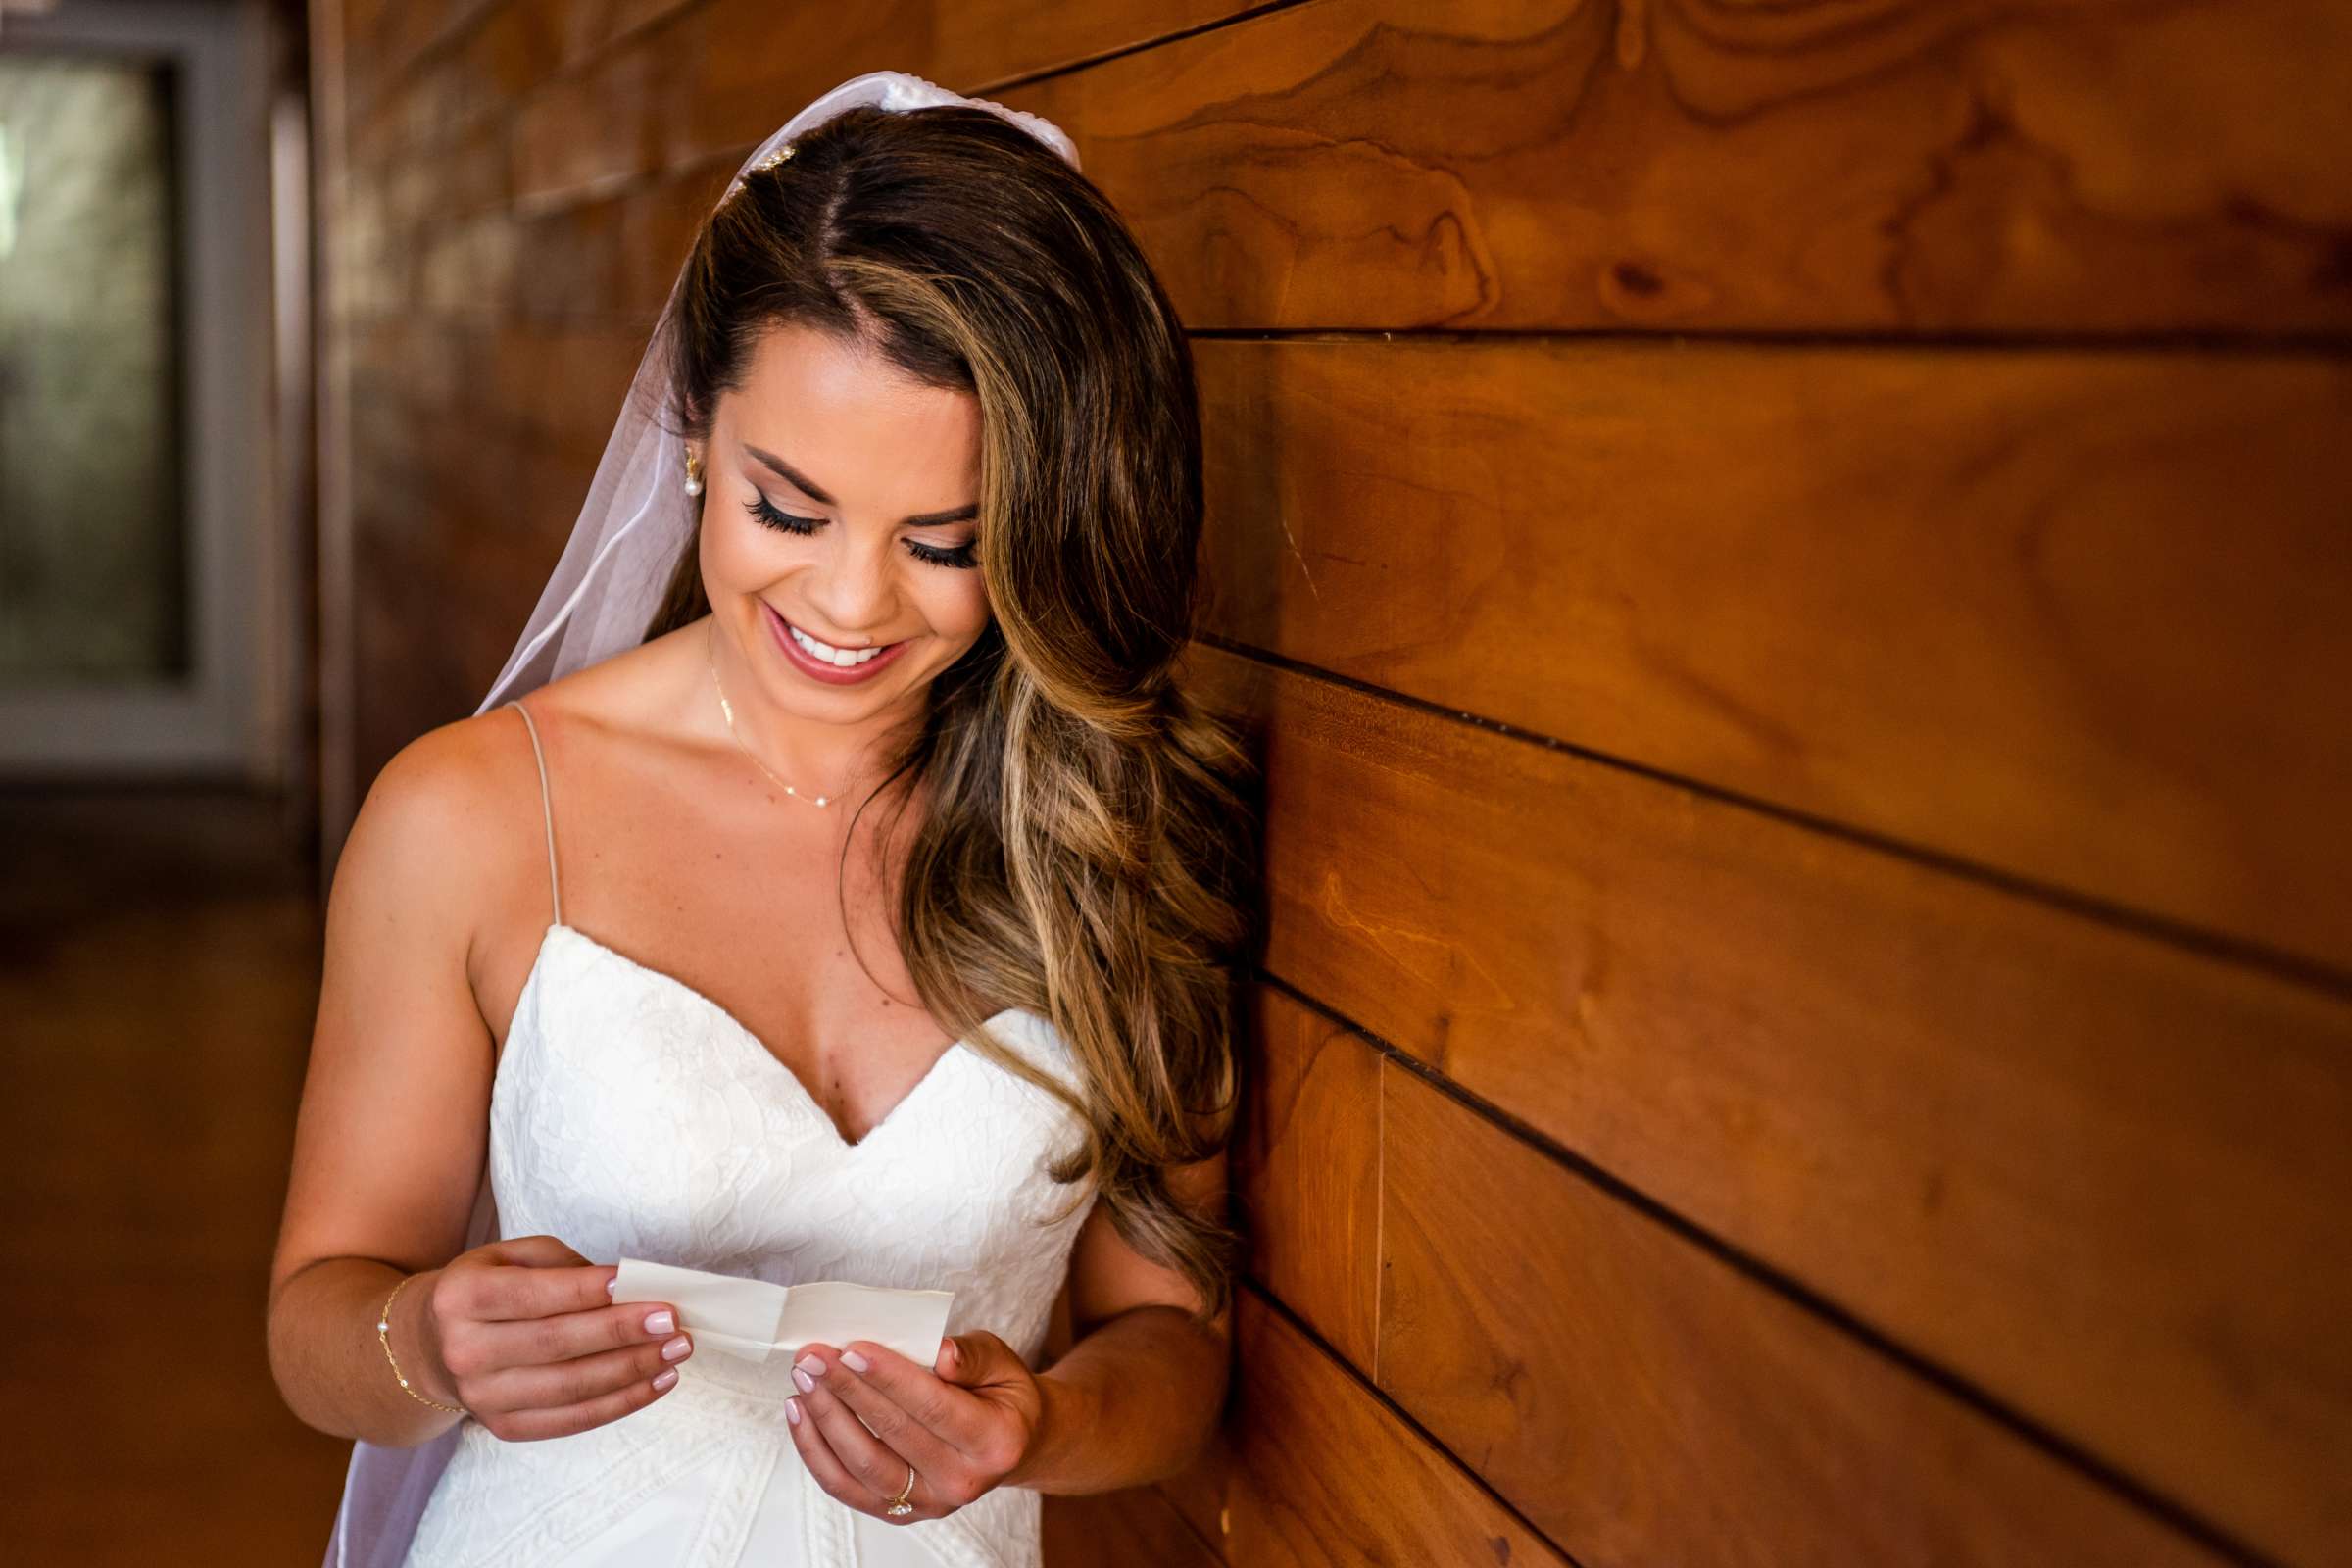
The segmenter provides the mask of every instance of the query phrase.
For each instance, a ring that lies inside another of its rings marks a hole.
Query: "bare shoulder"
[[[423,817],[438,826],[453,826],[481,804],[483,794],[511,765],[513,748],[524,743],[521,718],[506,704],[485,712],[437,726],[409,741],[384,764],[369,789],[361,810],[407,822]]]
[[[477,922],[490,906],[490,891],[513,874],[508,858],[516,843],[534,843],[538,800],[529,742],[520,716],[503,706],[424,732],[404,745],[380,769],[362,802],[337,863],[329,914],[341,906],[369,923],[427,921],[462,948],[469,943]]]
[[[468,930],[495,913],[519,882],[540,885],[541,804],[530,730],[512,702],[423,732],[403,746],[375,776],[359,809],[337,867],[334,898],[341,900],[346,876],[357,877],[368,899],[429,913],[446,931],[462,918]],[[594,760],[571,743],[586,732],[640,734],[659,730],[677,707],[675,690],[692,673],[698,634],[688,626],[540,686],[523,697],[554,772]]]

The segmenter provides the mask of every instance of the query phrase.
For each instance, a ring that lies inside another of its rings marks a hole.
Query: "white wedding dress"
[[[494,1076],[489,1124],[489,1171],[504,1236],[552,1234],[598,1262],[628,1256],[784,1283],[831,1279],[956,1292],[948,1330],[992,1329],[1034,1366],[1091,1195],[1054,1184],[1043,1168],[1082,1131],[1069,1108],[958,1041],[862,1141],[849,1145],[793,1073],[716,1002],[564,924],[558,884],[554,917],[525,980]],[[825,1495],[793,1446],[782,1404],[794,1392],[787,1355],[760,1364],[699,1348],[667,1394],[621,1420],[561,1439],[508,1443],[466,1420],[411,1542],[406,1568],[1029,1568],[1039,1562],[1039,1494],[1003,1487],[945,1518],[894,1526]],[[1066,1044],[1039,1014],[1008,1009],[988,1021],[993,1033],[1065,1082],[1075,1081]],[[535,722],[517,702],[529,731],[547,810],[547,771]],[[556,877],[553,811],[547,820],[551,885]]]

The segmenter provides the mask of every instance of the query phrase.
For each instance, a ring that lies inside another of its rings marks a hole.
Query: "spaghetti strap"
[[[545,826],[555,924],[563,925],[556,851],[547,774],[543,752],[535,721],[524,704],[518,699],[508,703],[521,714],[529,734],[538,768],[542,802],[543,822]]]

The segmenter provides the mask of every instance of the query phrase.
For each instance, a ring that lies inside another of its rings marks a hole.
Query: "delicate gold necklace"
[[[751,750],[736,730],[731,707],[726,698],[716,665],[714,649],[715,619],[714,613],[708,623],[710,629],[707,635],[707,652],[720,708],[731,739],[760,769],[782,788],[787,795],[821,808],[828,806],[828,796],[801,797],[793,786],[774,774]]]

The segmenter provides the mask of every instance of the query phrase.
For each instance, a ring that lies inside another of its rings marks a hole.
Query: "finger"
[[[805,1396],[799,1395],[787,1400],[787,1412],[793,1444],[821,1489],[839,1502],[876,1518],[891,1518],[884,1513],[885,1499],[876,1495],[872,1488],[851,1475],[804,1403]],[[904,1470],[898,1480],[904,1484]],[[896,1495],[896,1486],[888,1495]],[[903,1520],[913,1516],[896,1516]]]
[[[843,1386],[836,1392],[878,1433],[890,1437],[852,1396],[852,1386],[881,1397],[911,1422],[961,1456],[986,1446],[996,1414],[987,1401],[905,1356],[871,1342],[856,1341],[846,1347],[833,1375]],[[908,1452],[926,1474],[936,1467],[934,1463]]]
[[[470,1408],[519,1412],[559,1410],[587,1403],[639,1383],[649,1383],[682,1363],[693,1352],[690,1338],[680,1333],[665,1341],[648,1341],[551,1363],[517,1365],[490,1370],[459,1383]]]
[[[500,1239],[483,1245],[471,1255],[493,1263],[532,1267],[555,1267],[586,1265],[590,1260],[560,1239],[551,1235],[536,1235]]]
[[[1026,1383],[1035,1376],[1024,1359],[997,1335],[984,1330],[944,1338],[935,1367],[944,1380],[968,1389]]]
[[[478,1417],[487,1430],[505,1441],[536,1441],[578,1433],[621,1419],[662,1396],[680,1381],[676,1366],[669,1366],[650,1378],[632,1373],[620,1386],[599,1396],[564,1405],[516,1408]],[[635,1352],[608,1352],[623,1357]]]
[[[446,1276],[463,1315],[482,1320],[531,1318],[607,1307],[613,1303],[606,1282],[616,1275],[616,1265],[553,1266],[520,1262],[459,1270]]]
[[[940,1474],[962,1465],[963,1454],[944,1436],[856,1369],[856,1362],[821,1346],[808,1347],[794,1368],[840,1402],[888,1451],[927,1474]],[[969,1400],[971,1396],[948,1389],[934,1378],[928,1380],[934,1390]],[[927,1411],[945,1408],[946,1401],[934,1395],[923,1403]],[[905,1475],[902,1468],[885,1494],[894,1495]],[[858,1356],[871,1372],[880,1370],[869,1356]]]
[[[600,1351],[665,1343],[681,1335],[674,1309],[663,1303],[640,1302],[534,1319],[498,1320],[478,1323],[445,1336],[444,1359],[454,1373],[466,1368],[485,1372],[559,1363]]]
[[[866,1493],[876,1511],[904,1486],[912,1456],[900,1454],[863,1426],[858,1418],[809,1368],[818,1357],[811,1351],[794,1362],[793,1377],[801,1392],[797,1399],[804,1416],[801,1426],[820,1432],[831,1455]]]

